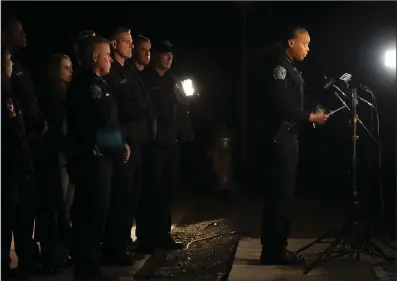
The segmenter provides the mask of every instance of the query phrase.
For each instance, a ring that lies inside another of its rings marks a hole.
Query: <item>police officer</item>
[[[147,146],[144,159],[144,176],[143,193],[137,218],[137,228],[136,233],[138,240],[138,251],[151,253],[154,248],[167,249],[181,249],[183,245],[174,241],[170,233],[171,229],[171,203],[179,179],[179,141],[190,141],[194,139],[187,108],[187,104],[182,93],[177,89],[178,79],[169,71],[173,60],[173,47],[170,42],[166,41],[153,48],[153,66],[143,71],[141,76],[152,100],[156,111],[157,121],[157,132],[155,140]]]
[[[124,142],[118,121],[117,107],[113,95],[108,89],[108,85],[102,77],[109,73],[111,65],[111,59],[109,43],[106,39],[99,37],[91,37],[82,54],[82,70],[72,83],[67,99],[68,137],[74,148],[74,157],[69,157],[69,165],[74,166],[76,181],[76,188],[72,216],[74,237],[73,254],[75,265],[75,280],[95,280],[99,279],[100,251],[100,245],[110,205],[111,195],[111,189],[114,167],[117,163],[128,161],[129,155],[129,147]]]
[[[118,26],[111,36],[111,43],[113,55],[113,60],[110,73],[105,78],[108,84],[111,88],[117,103],[120,123],[123,132],[130,149],[130,156],[129,160],[126,164],[120,163],[115,169],[115,179],[112,191],[112,201],[103,244],[104,246],[105,262],[108,264],[131,265],[131,259],[140,259],[145,257],[142,255],[137,255],[133,252],[127,254],[127,249],[131,242],[131,230],[137,206],[141,188],[142,166],[142,146],[146,143],[149,138],[153,140],[154,130],[153,125],[152,110],[149,97],[146,91],[139,82],[139,78],[134,66],[126,63],[132,57],[133,41],[129,29]]]
[[[24,116],[27,129],[32,136],[38,137],[46,132],[47,128],[46,123],[36,100],[35,87],[33,80],[28,70],[24,68],[20,62],[18,61],[20,57],[20,51],[26,47],[26,35],[20,22],[14,18],[9,18],[2,27],[3,31],[2,33],[3,42],[6,47],[12,54],[14,63],[13,73],[11,78],[15,94],[24,113]]]
[[[31,205],[30,200],[25,190],[31,190],[34,185],[33,181],[33,164],[28,139],[21,108],[14,94],[10,79],[12,71],[12,63],[10,54],[7,49],[2,48],[2,81],[1,85],[2,89],[1,95],[2,117],[2,144],[4,148],[2,152],[2,161],[3,159],[2,172],[3,178],[1,191],[2,213],[2,277],[7,279],[13,277],[26,278],[31,271],[32,261],[31,251],[32,235],[31,222],[34,217],[34,213],[27,207]],[[17,271],[11,271],[10,266],[10,250],[13,232],[14,234],[15,248],[18,259],[18,266]]]
[[[86,38],[96,36],[96,34],[94,31],[90,30],[81,30],[78,34],[76,42],[73,47],[74,49],[74,54],[75,58],[74,61],[74,65],[79,66],[81,66],[81,62],[79,58],[79,50],[80,46]]]
[[[303,80],[300,73],[295,67],[295,61],[303,61],[309,51],[310,36],[306,28],[294,27],[289,30],[285,39],[284,49],[272,70],[272,83],[271,97],[274,109],[273,116],[276,125],[272,131],[275,177],[273,184],[266,194],[266,200],[263,215],[261,240],[262,246],[262,253],[260,258],[261,264],[274,264],[291,265],[304,263],[304,258],[300,255],[286,249],[290,226],[289,218],[295,188],[296,170],[298,162],[298,127],[300,123],[311,123],[322,124],[327,120],[328,116],[322,113],[311,113],[304,110],[303,104]]]
[[[142,35],[137,35],[134,39],[134,59],[133,61],[137,70],[140,72],[144,70],[149,64],[150,63],[151,47],[151,43],[150,39]]]
[[[22,112],[34,160],[36,160],[40,157],[40,150],[38,145],[41,138],[46,132],[48,128],[45,120],[37,102],[35,90],[35,85],[29,72],[22,64],[21,50],[26,47],[26,34],[23,29],[22,25],[19,20],[12,18],[8,18],[2,26],[2,39],[5,46],[10,52],[12,56],[14,64],[11,79],[13,89],[14,97],[17,100]],[[24,206],[26,210],[25,225],[24,229],[30,237],[31,243],[30,249],[31,253],[31,261],[32,265],[38,262],[39,256],[39,250],[38,246],[31,237],[34,229],[34,218],[35,208],[35,186],[32,179],[32,184],[22,190],[20,195],[27,199]],[[41,167],[34,161],[34,166],[36,171]]]

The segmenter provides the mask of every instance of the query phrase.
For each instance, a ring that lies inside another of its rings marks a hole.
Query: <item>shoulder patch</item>
[[[281,66],[277,66],[273,71],[273,78],[276,80],[284,80],[286,76],[286,70],[285,68]]]
[[[102,98],[102,89],[97,85],[92,85],[91,87],[90,85],[90,89],[91,97],[95,99],[99,99]]]

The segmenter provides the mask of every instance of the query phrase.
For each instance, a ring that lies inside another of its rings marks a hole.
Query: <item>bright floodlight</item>
[[[191,79],[187,79],[181,82],[183,90],[186,96],[190,96],[194,95],[195,91],[193,84],[193,81]]]
[[[389,50],[391,51],[387,51],[385,57],[385,66],[388,67],[392,68],[396,68],[396,50]]]

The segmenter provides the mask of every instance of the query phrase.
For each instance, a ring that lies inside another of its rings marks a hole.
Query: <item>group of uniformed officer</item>
[[[186,101],[178,86],[178,81],[169,70],[173,60],[173,47],[168,40],[153,46],[151,58],[151,41],[140,34],[134,42],[129,29],[117,27],[107,40],[90,31],[82,31],[75,46],[77,67],[65,101],[65,117],[67,129],[63,147],[67,160],[67,167],[71,182],[76,186],[71,214],[73,234],[71,252],[75,267],[75,280],[100,280],[99,268],[101,263],[121,265],[130,265],[144,254],[152,254],[155,248],[180,249],[183,245],[174,241],[170,233],[171,223],[170,208],[179,173],[179,142],[188,142],[194,139]],[[35,164],[40,156],[40,148],[36,145],[47,132],[48,126],[35,98],[34,87],[31,76],[19,65],[16,51],[26,46],[26,36],[19,21],[14,19],[3,25],[2,72],[3,166],[2,207],[2,272],[4,277],[12,276],[9,256],[12,233],[15,239],[15,248],[18,259],[19,277],[24,276],[31,272],[39,252],[37,245],[32,239],[33,226],[35,215]],[[270,131],[275,170],[273,183],[267,190],[263,216],[261,264],[279,264],[290,265],[303,263],[305,258],[286,249],[290,226],[290,216],[298,158],[298,140],[299,126],[306,122],[322,124],[329,118],[325,113],[312,113],[304,111],[303,80],[293,62],[303,60],[309,52],[310,37],[306,29],[295,26],[285,37],[283,49],[271,73],[271,119],[275,129]],[[137,223],[136,235],[138,239],[137,248],[133,247],[130,233],[134,219]]]
[[[171,237],[171,205],[179,174],[179,142],[194,140],[185,95],[179,90],[177,78],[169,71],[173,60],[173,46],[167,41],[154,45],[151,51],[151,41],[140,34],[134,42],[129,29],[120,27],[114,30],[107,40],[91,31],[82,31],[75,46],[76,55],[75,72],[64,103],[67,128],[63,147],[67,160],[66,165],[71,183],[75,185],[74,201],[71,210],[72,240],[70,253],[75,264],[75,280],[96,280],[101,278],[99,269],[101,264],[130,265],[158,248],[170,250],[180,249],[184,247]],[[2,106],[8,108],[1,110],[7,125],[2,127],[6,139],[5,143],[13,148],[6,153],[9,172],[3,175],[6,179],[6,189],[2,188],[2,199],[8,212],[2,212],[7,231],[2,240],[2,270],[6,277],[25,277],[31,274],[37,260],[38,250],[37,245],[32,239],[33,225],[35,217],[34,199],[35,193],[35,171],[34,162],[41,150],[35,150],[35,140],[44,137],[48,126],[36,102],[33,84],[28,72],[19,69],[14,56],[17,49],[26,46],[26,36],[19,21],[12,18],[3,29],[3,69],[13,54],[14,67],[10,78],[4,77],[2,85]],[[9,248],[14,233],[16,251],[19,261],[17,274],[10,269]],[[134,219],[137,223],[136,233],[138,240],[137,246],[132,244],[131,231]],[[63,260],[57,267],[62,267],[67,262]]]

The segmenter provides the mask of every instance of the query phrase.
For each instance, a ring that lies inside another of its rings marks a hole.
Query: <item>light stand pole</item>
[[[247,159],[247,101],[247,23],[248,3],[242,3],[243,14],[242,17],[242,75],[242,80],[241,87],[242,85],[241,94],[242,94],[241,99],[242,126],[241,128],[242,138],[242,157],[243,165],[245,166]]]
[[[354,206],[358,206],[360,203],[358,198],[358,194],[356,182],[356,167],[357,161],[356,157],[357,141],[359,137],[357,134],[357,125],[358,121],[357,108],[356,110],[357,104],[357,90],[353,88],[352,93],[352,111],[351,109],[352,117],[352,131],[353,129],[352,136],[353,145],[352,154],[352,163],[351,170],[353,197],[353,202]]]
[[[386,52],[385,57],[385,67],[389,68],[392,72],[393,75],[394,73],[394,78],[395,80],[396,74],[396,52],[395,47],[393,51],[393,49]],[[394,215],[394,224],[393,237],[396,242],[397,240],[397,171],[396,174],[396,184],[395,197],[394,206],[395,210]],[[396,121],[395,128],[396,126],[395,131],[394,137],[395,141],[395,160],[396,170],[397,168],[397,123]],[[396,93],[395,89],[394,91],[394,95]],[[396,80],[393,82],[396,83]]]

